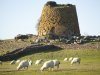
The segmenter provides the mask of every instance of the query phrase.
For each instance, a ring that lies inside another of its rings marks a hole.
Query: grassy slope
[[[36,59],[38,59],[43,58],[44,60],[53,59],[59,59],[61,62],[60,69],[58,70],[55,69],[52,73],[52,71],[48,71],[40,72],[39,70],[42,65],[37,66],[33,64],[29,69],[27,70],[16,71],[16,66],[19,64],[14,65],[10,65],[9,62],[3,62],[5,63],[1,66],[0,64],[0,75],[81,75],[79,74],[84,75],[99,75],[100,73],[100,51],[98,50],[62,50],[54,52],[41,53],[37,53],[33,55],[26,56],[20,59],[26,59],[30,58],[34,61],[32,62],[34,63]],[[71,66],[69,62],[63,62],[63,59],[66,57],[70,57],[73,56],[77,56],[81,57],[81,64],[79,65],[76,64],[76,65]]]
[[[98,50],[89,50],[91,49],[83,50],[85,49],[81,50],[83,49],[75,50],[77,49],[73,50],[73,47],[72,50],[63,50],[52,52],[47,52],[37,53],[33,55],[26,56],[22,58],[19,59],[26,59],[31,58],[33,61],[33,65],[27,70],[16,71],[16,68],[18,64],[12,65],[9,64],[10,62],[11,61],[7,62],[3,62],[3,65],[0,65],[0,75],[99,75],[100,73],[100,51]],[[4,54],[9,51],[9,52],[17,48],[25,47],[31,45],[31,44],[30,40],[21,41],[9,40],[5,40],[2,42],[0,42],[0,55]],[[51,59],[59,59],[61,62],[60,69],[58,70],[55,69],[52,73],[52,71],[48,71],[40,72],[39,70],[42,65],[37,66],[35,65],[34,64],[34,63],[36,59],[41,59],[41,58],[45,60],[45,61]],[[78,56],[81,58],[81,64],[79,65],[75,65],[71,66],[69,62],[63,62],[63,59],[66,57],[75,57]]]

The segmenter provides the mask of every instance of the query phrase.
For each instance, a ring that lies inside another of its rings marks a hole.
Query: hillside
[[[46,45],[49,43],[43,43],[39,45],[39,43],[37,44],[33,43],[30,39],[21,40],[17,40],[17,41],[13,39],[9,39],[11,40],[4,40],[0,41],[0,55],[3,56],[5,56],[1,58],[4,58],[5,57],[5,59],[9,58],[9,60],[13,59],[14,57],[19,58],[23,56],[27,55],[31,54],[30,55],[34,53],[44,52],[45,50],[49,52],[51,50],[52,52],[52,50],[57,48],[57,47],[62,49],[71,50],[69,49],[76,50],[100,50],[100,42],[93,42],[82,44],[68,44],[61,42],[54,42],[50,45]]]
[[[84,75],[99,75],[100,73],[100,51],[98,50],[87,50],[89,49],[85,50],[77,50],[65,49],[63,50],[51,52],[46,52],[36,53],[31,55],[25,56],[21,58],[20,59],[20,60],[27,59],[31,59],[33,62],[32,66],[29,67],[28,70],[24,69],[17,71],[16,68],[18,65],[18,63],[17,63],[13,65],[8,64],[10,63],[10,61],[6,62],[3,62],[2,66],[1,64],[0,66],[0,75],[81,75],[79,74]],[[37,59],[41,59],[41,58],[45,61],[52,59],[56,59],[60,60],[61,63],[59,69],[57,70],[55,66],[54,71],[48,71],[46,70],[42,72],[40,72],[40,67],[41,69],[42,64],[39,64],[38,66],[34,64]],[[70,63],[71,62],[64,62],[63,60],[66,56],[67,58],[72,57],[77,57],[77,56],[81,58],[81,63],[80,65],[76,64],[75,66],[75,64],[71,66]]]
[[[25,40],[23,41],[19,40],[17,41],[13,39],[8,39],[10,40],[1,40],[0,43],[0,55],[3,54],[7,54],[5,53],[10,52],[16,49],[25,47],[31,45],[31,42],[29,40]]]
[[[39,70],[42,65],[43,64],[37,65],[39,66],[35,65],[34,64],[37,59],[41,59],[41,57],[44,61],[52,59],[56,59],[60,60],[61,63],[60,66],[59,70],[54,69],[54,71],[53,72],[49,71],[47,71],[47,70],[41,73],[41,75],[52,75],[50,74],[55,75],[81,75],[79,74],[84,75],[99,75],[100,73],[100,63],[99,65],[100,61],[99,59],[100,57],[100,42],[93,42],[82,44],[67,44],[60,42],[53,42],[55,43],[51,43],[55,46],[57,46],[62,48],[64,49],[59,49],[55,51],[53,50],[55,49],[51,49],[47,47],[48,48],[44,49],[36,48],[35,53],[34,52],[34,51],[30,54],[27,55],[27,54],[20,58],[19,58],[20,60],[27,59],[31,59],[33,62],[32,66],[29,67],[28,70],[24,70],[22,69],[21,71],[17,71],[16,68],[18,65],[19,64],[9,65],[10,61],[5,62],[4,61],[2,65],[0,65],[0,75],[30,75],[28,74],[40,75],[40,70]],[[21,51],[30,50],[31,47],[34,47],[31,41],[29,41],[29,39],[23,41],[21,40],[16,41],[13,39],[11,40],[4,40],[0,41],[0,51],[1,55],[13,52],[17,53],[15,51],[15,50],[21,48],[22,48]],[[81,58],[81,63],[82,64],[78,65],[77,64],[72,66],[71,67],[70,62],[64,62],[63,60],[66,56],[67,58],[72,57],[77,57],[77,56]],[[44,45],[48,44],[46,43],[44,44],[42,45]]]

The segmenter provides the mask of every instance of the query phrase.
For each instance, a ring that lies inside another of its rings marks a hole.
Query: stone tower
[[[59,4],[55,4],[57,3],[53,1],[50,1],[45,4],[43,9],[42,12],[40,20],[38,27],[38,36],[44,36],[49,35],[62,36],[70,38],[72,36],[80,36],[80,31],[78,21],[76,9],[75,5],[69,4],[63,5]]]

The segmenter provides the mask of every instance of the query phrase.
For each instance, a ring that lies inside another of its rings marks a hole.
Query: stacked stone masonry
[[[58,5],[51,7],[53,6],[47,5],[45,5],[42,11],[41,18],[38,28],[38,35],[40,36],[44,36],[48,34],[52,34],[51,33],[54,35],[61,36],[69,37],[72,36],[78,36],[80,35],[80,31],[78,21],[76,9],[75,5],[69,4],[64,5],[60,5],[56,4]]]

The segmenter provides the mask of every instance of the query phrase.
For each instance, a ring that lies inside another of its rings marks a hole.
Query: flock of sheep
[[[45,62],[43,61],[43,59],[36,60],[35,65],[38,65],[42,63],[44,64],[42,65],[42,67],[40,68],[40,71],[44,71],[45,69],[50,69],[53,70],[54,69],[54,67],[57,67],[57,70],[59,68],[59,65],[60,65],[60,61],[56,59],[55,60],[48,60],[48,61],[45,61]],[[27,68],[28,69],[28,67],[32,65],[32,60],[17,60],[17,61],[13,60],[10,62],[10,64],[15,64],[15,63],[18,63],[17,70],[23,69],[22,68]],[[71,63],[71,66],[72,64],[77,63],[80,64],[81,59],[79,57],[70,57],[69,59],[68,58],[65,58],[63,61],[66,62],[66,61],[69,61]],[[2,61],[0,61],[1,66],[2,65]],[[43,63],[44,62],[44,63]]]
[[[60,64],[61,64],[59,60],[55,59],[56,60],[49,60],[44,62],[44,60],[42,59],[38,59],[40,60],[36,60],[35,65],[39,65],[39,64],[43,63],[42,68],[41,66],[40,71],[44,71],[45,69],[49,69],[54,70],[54,67],[57,67],[58,70]],[[28,69],[28,67],[32,65],[32,60],[18,60],[16,61],[14,60],[9,63],[12,64],[18,63],[17,70],[19,70],[23,68],[26,69],[24,68]],[[72,64],[71,65],[75,63],[81,64],[80,63],[81,59],[78,57],[71,57],[69,58],[70,59],[66,58],[63,60],[64,62],[68,61]],[[0,64],[2,64],[2,61],[0,61]]]

